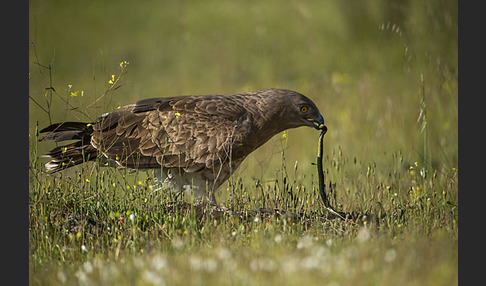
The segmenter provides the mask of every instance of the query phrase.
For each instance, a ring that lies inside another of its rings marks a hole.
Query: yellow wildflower
[[[108,82],[109,84],[113,84],[115,81],[115,75],[113,75],[115,74],[111,75],[111,78]]]

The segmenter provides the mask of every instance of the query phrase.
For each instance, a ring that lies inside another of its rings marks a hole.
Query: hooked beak
[[[327,127],[324,124],[324,119],[322,115],[320,113],[317,119],[311,118],[313,119],[306,119],[309,120],[311,122],[312,122],[314,128],[318,130],[321,130],[326,129],[327,131]]]

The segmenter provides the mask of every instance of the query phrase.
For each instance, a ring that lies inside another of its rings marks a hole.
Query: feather
[[[303,95],[294,91],[281,89],[266,89],[253,92],[229,95],[212,95],[167,97],[143,99],[109,113],[104,114],[92,123],[72,122],[56,123],[40,131],[49,133],[39,141],[53,140],[57,142],[75,139],[77,142],[52,149],[47,155],[52,160],[45,165],[48,170],[55,171],[94,159],[100,154],[122,167],[137,169],[162,169],[166,172],[178,173],[178,176],[166,177],[165,185],[175,186],[179,189],[187,189],[187,179],[181,179],[185,176],[198,182],[197,193],[206,195],[211,191],[215,191],[222,183],[226,181],[248,155],[276,134],[286,129],[302,126],[314,126],[324,123],[322,117],[314,103]],[[300,111],[302,105],[306,105],[305,114]],[[168,184],[167,180],[175,180]]]

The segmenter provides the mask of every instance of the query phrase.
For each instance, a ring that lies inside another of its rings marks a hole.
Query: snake
[[[318,142],[317,162],[316,162],[318,174],[319,186],[319,192],[322,200],[324,204],[325,209],[330,213],[337,216],[345,221],[347,215],[346,213],[335,210],[331,205],[328,197],[325,190],[326,189],[325,182],[325,178],[323,168],[323,148],[324,136],[327,132],[327,128],[323,123],[319,128],[321,131]]]

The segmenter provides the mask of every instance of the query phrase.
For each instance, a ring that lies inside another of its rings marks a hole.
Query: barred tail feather
[[[57,147],[53,149],[43,156],[44,157],[52,158],[49,162],[45,164],[47,171],[52,172],[56,172],[60,170],[92,160],[96,159],[97,155],[97,150],[93,146],[89,145],[82,145],[80,141],[74,143],[62,146]]]
[[[87,123],[79,122],[64,122],[53,124],[41,130],[40,133],[50,132],[39,140],[40,142],[44,141],[53,140],[56,142],[67,140],[80,140],[91,138],[91,134],[93,131],[91,124]]]
[[[98,150],[91,145],[91,134],[93,130],[90,124],[79,122],[65,122],[53,124],[39,131],[42,133],[50,132],[38,141],[46,141],[51,140],[58,142],[68,140],[78,140],[76,142],[54,148],[42,157],[52,158],[45,166],[48,172],[53,173],[66,168],[92,160],[96,159]]]

